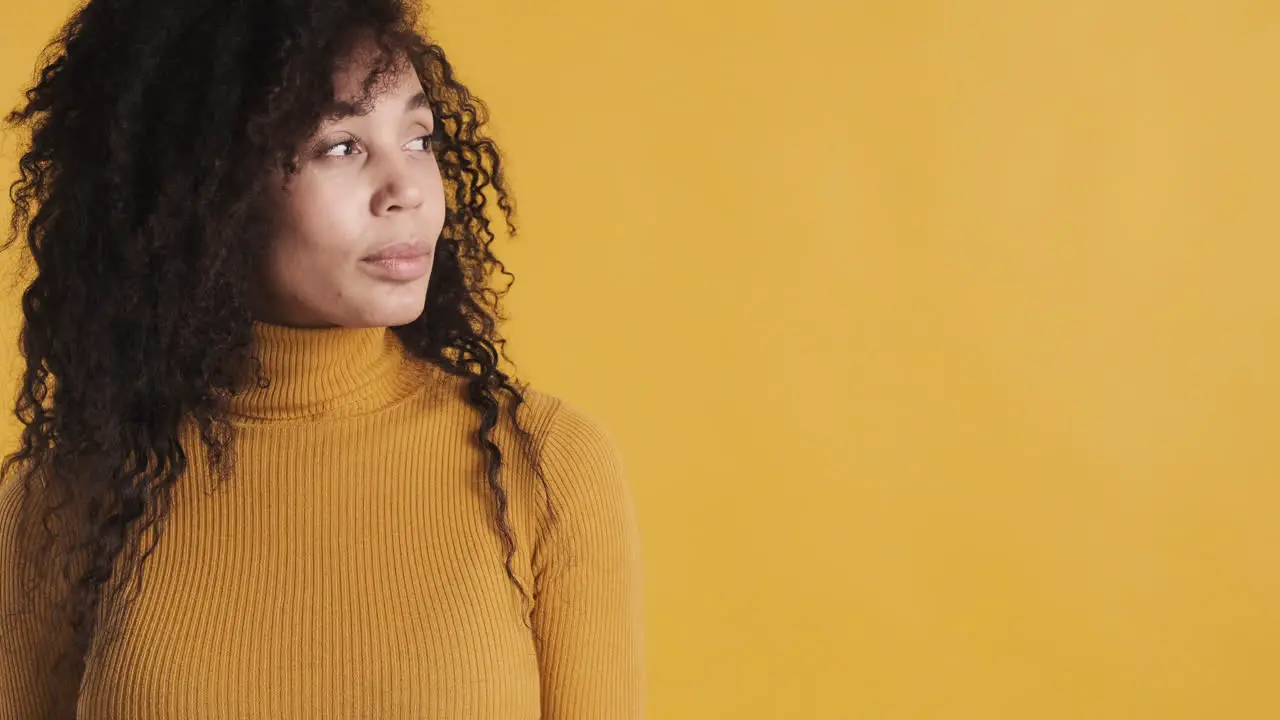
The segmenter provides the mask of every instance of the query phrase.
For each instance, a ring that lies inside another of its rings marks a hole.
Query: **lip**
[[[420,279],[430,271],[433,260],[433,249],[429,243],[395,243],[384,247],[361,260],[362,264],[371,275],[385,280],[403,282]]]
[[[365,261],[378,262],[392,260],[408,260],[430,255],[432,251],[431,244],[424,242],[397,242],[382,247],[373,253],[361,259]]]

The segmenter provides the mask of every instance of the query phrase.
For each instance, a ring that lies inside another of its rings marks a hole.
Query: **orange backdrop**
[[[520,279],[512,297],[514,356],[527,377],[608,422],[626,452],[643,520],[654,719],[1280,718],[1280,523],[1280,294],[1272,285],[1279,263],[1280,5],[1242,0],[898,1],[440,0],[430,18],[466,81],[491,102],[521,203],[524,236],[504,250]],[[39,47],[71,5],[10,2],[0,33],[0,92],[15,103]],[[0,332],[16,332],[17,302],[0,315]]]

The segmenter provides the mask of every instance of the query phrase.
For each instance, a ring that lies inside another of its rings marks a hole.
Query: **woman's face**
[[[347,106],[338,116],[326,119],[299,156],[299,172],[285,185],[283,175],[278,176],[273,231],[255,291],[255,319],[283,325],[365,327],[402,325],[417,319],[423,311],[434,250],[443,227],[445,208],[442,181],[430,141],[435,121],[415,72],[407,63],[396,75],[388,78],[366,107]],[[336,99],[348,104],[360,97],[372,63],[369,52],[358,52],[334,77]]]

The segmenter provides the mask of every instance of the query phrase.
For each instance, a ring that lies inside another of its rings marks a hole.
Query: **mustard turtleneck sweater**
[[[484,481],[485,458],[473,439],[480,417],[464,400],[463,382],[409,356],[387,328],[313,330],[259,324],[254,332],[270,386],[234,398],[238,462],[230,483],[216,489],[194,432],[186,435],[191,467],[173,490],[171,512],[157,548],[144,567],[143,585],[114,640],[96,644],[88,657],[77,713],[80,720],[301,720],[334,719],[623,720],[644,715],[639,555],[635,516],[614,445],[599,425],[552,396],[531,392],[521,417],[536,439],[556,516],[548,520],[543,489],[504,416],[494,436],[504,452],[503,481],[510,494],[509,518],[516,537],[515,574],[530,593],[527,603],[506,574],[493,497]],[[43,665],[35,655],[37,624],[0,624],[0,720],[43,719]],[[7,482],[0,491],[0,618],[19,606],[14,549],[19,482]]]

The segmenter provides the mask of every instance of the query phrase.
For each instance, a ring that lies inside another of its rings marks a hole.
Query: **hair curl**
[[[194,421],[211,466],[224,480],[234,469],[234,436],[225,405],[229,397],[262,379],[252,346],[250,293],[267,210],[256,203],[274,169],[297,173],[295,153],[335,103],[332,72],[363,41],[373,40],[381,55],[365,91],[407,56],[420,78],[437,119],[436,149],[448,207],[422,316],[394,330],[412,354],[466,380],[467,402],[479,413],[478,444],[487,457],[486,481],[495,500],[509,578],[526,593],[511,569],[515,545],[501,473],[504,456],[492,436],[505,403],[527,447],[529,436],[516,419],[525,387],[501,369],[506,344],[497,330],[506,289],[493,284],[496,274],[514,280],[494,254],[488,203],[496,204],[510,234],[515,234],[514,208],[498,148],[483,132],[488,108],[458,80],[442,49],[419,28],[420,7],[407,0],[93,0],[70,18],[41,57],[39,75],[7,122],[30,136],[9,194],[15,207],[6,249],[24,234],[35,274],[22,298],[21,348],[27,362],[15,411],[23,426],[20,449],[4,460],[3,477],[17,467],[24,488],[23,537],[51,571],[44,581],[62,587],[56,624],[67,629],[49,680],[55,697],[73,707],[85,656],[98,632],[98,611],[123,606],[122,588],[131,580],[140,588],[142,566],[160,538],[171,488],[189,467],[179,425]]]

